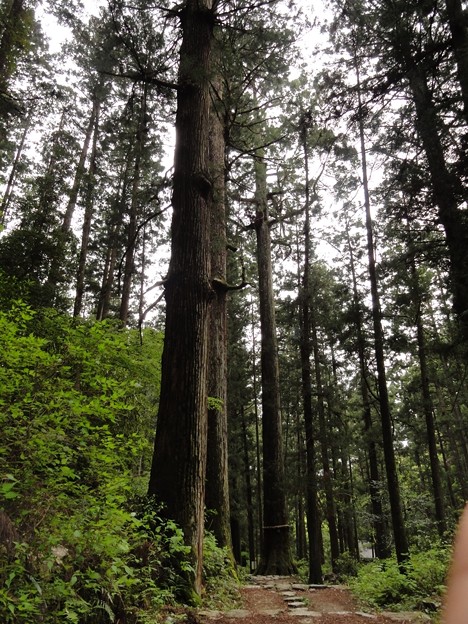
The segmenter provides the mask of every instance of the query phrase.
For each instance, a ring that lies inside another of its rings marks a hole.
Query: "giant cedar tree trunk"
[[[210,210],[212,187],[210,180],[208,139],[209,129],[211,53],[214,16],[210,0],[188,0],[181,12],[182,35],[177,96],[176,137],[174,172],[172,235],[172,250],[166,286],[166,320],[162,367],[161,390],[153,458],[148,491],[164,505],[163,513],[177,522],[183,530],[186,543],[190,546],[194,575],[191,588],[197,593],[201,593],[207,436],[207,371],[209,308],[213,294],[210,271]]]
[[[255,164],[257,212],[255,222],[255,228],[257,240],[257,252],[261,332],[262,421],[263,443],[263,490],[264,494],[263,533],[263,547],[258,573],[269,575],[286,575],[294,573],[295,569],[291,558],[288,516],[286,502],[283,457],[282,430],[280,407],[279,376],[275,313],[272,278],[270,228],[268,221],[266,182],[266,166],[261,157],[257,157]]]
[[[361,99],[360,82],[358,65],[356,60],[356,71],[359,108],[358,112],[361,155],[367,238],[368,266],[371,290],[373,327],[374,331],[374,348],[378,379],[379,401],[384,455],[393,531],[397,561],[402,571],[409,556],[409,549],[403,517],[399,483],[393,441],[392,421],[386,375],[384,348],[384,341],[376,265],[374,250],[373,227],[370,206],[370,199],[368,183],[366,151],[363,118],[363,109]]]
[[[227,248],[226,229],[225,182],[225,156],[224,123],[221,107],[218,107],[222,86],[218,79],[212,97],[212,105],[210,115],[211,123],[209,141],[210,163],[210,172],[213,185],[213,193],[211,215],[211,274],[216,285],[210,311],[208,380],[208,394],[210,401],[208,408],[208,447],[207,456],[206,509],[214,512],[210,519],[209,528],[213,531],[219,546],[231,549],[230,518],[228,472],[227,393],[227,317],[226,260]]]

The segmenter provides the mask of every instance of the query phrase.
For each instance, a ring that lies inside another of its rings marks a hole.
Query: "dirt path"
[[[424,613],[377,613],[361,610],[347,589],[341,586],[314,586],[296,582],[289,577],[256,577],[251,578],[251,584],[241,588],[242,608],[225,612],[219,611],[199,611],[198,618],[202,624],[396,624],[418,624],[430,621]]]

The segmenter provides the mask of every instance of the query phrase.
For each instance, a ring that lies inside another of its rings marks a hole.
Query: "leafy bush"
[[[162,340],[156,332],[146,331],[142,347],[136,332],[124,330],[111,323],[77,322],[48,309],[37,314],[19,301],[11,311],[0,313],[0,414],[0,461],[3,469],[0,475],[0,621],[14,624],[77,622],[81,624],[111,622],[124,613],[127,622],[138,621],[142,612],[149,612],[175,599],[187,559],[181,531],[171,523],[164,523],[153,508],[147,507],[143,514],[135,502],[135,492],[144,479],[144,473],[149,464],[159,381],[159,368]]]
[[[225,608],[229,605],[233,606],[238,604],[240,600],[239,589],[239,582],[234,562],[227,549],[219,547],[214,536],[211,532],[205,532],[204,543],[203,571],[205,587],[204,603],[208,606],[214,608]]]
[[[125,613],[126,622],[139,621],[140,612],[154,613],[163,605],[174,603],[184,583],[184,574],[188,565],[187,548],[184,544],[182,532],[172,522],[164,522],[154,513],[139,519],[136,513],[127,511],[122,506],[122,501],[110,491],[107,498],[99,502],[93,496],[83,500],[79,510],[67,518],[58,516],[56,526],[49,524],[46,531],[41,531],[34,547],[25,543],[16,548],[16,559],[3,568],[4,586],[0,596],[0,612],[5,623],[62,622],[96,623],[113,621]],[[116,488],[125,484],[121,481]]]
[[[350,577],[356,576],[358,572],[358,563],[355,557],[348,551],[341,554],[337,559],[336,564],[336,573],[339,579],[346,579]]]
[[[361,601],[376,607],[390,607],[410,609],[419,607],[425,598],[438,598],[444,591],[444,584],[450,557],[450,549],[445,546],[439,546],[425,552],[413,554],[406,568],[406,574],[401,573],[395,560],[376,561],[359,566],[357,577],[349,579],[351,589]]]
[[[399,571],[396,561],[392,560],[386,560],[384,561],[377,561],[365,564],[359,569],[357,577],[350,580],[350,587],[360,600],[373,606],[382,607],[398,604],[411,590],[408,586],[409,579]]]

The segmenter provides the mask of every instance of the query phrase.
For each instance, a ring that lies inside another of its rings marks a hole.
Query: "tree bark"
[[[426,425],[427,441],[430,463],[435,515],[439,534],[442,538],[446,530],[445,506],[437,447],[436,433],[434,419],[434,408],[430,390],[426,343],[422,318],[422,297],[417,269],[413,251],[410,244],[411,264],[411,280],[412,300],[417,304],[416,319],[416,326],[418,355],[421,383],[421,391]]]
[[[350,255],[350,265],[353,288],[353,302],[360,376],[360,388],[362,403],[362,413],[364,432],[364,438],[367,449],[369,468],[369,476],[368,480],[372,511],[372,520],[374,535],[374,547],[376,558],[383,559],[390,557],[391,551],[385,525],[382,503],[382,490],[376,442],[374,431],[368,385],[368,375],[366,363],[362,313],[358,291],[355,267],[354,254],[349,236],[349,228],[347,222],[346,227],[347,244]]]
[[[27,135],[32,123],[33,115],[33,109],[31,108],[25,121],[24,126],[19,145],[16,151],[13,163],[8,180],[6,188],[0,207],[0,224],[4,225],[9,206],[13,193],[14,186],[19,164],[23,151]]]
[[[324,392],[320,359],[320,351],[315,317],[314,304],[310,307],[310,324],[315,377],[315,381],[317,396],[317,411],[318,415],[322,470],[323,485],[325,493],[325,513],[329,531],[332,572],[337,572],[337,561],[340,554],[336,518],[336,507],[334,497],[332,478],[330,467],[329,449],[329,444],[326,419],[324,397]]]
[[[177,96],[172,233],[172,250],[166,286],[166,320],[162,367],[161,391],[154,449],[148,492],[164,504],[163,513],[181,526],[187,543],[190,547],[194,574],[190,579],[193,599],[202,592],[203,539],[207,440],[207,383],[209,308],[213,296],[210,261],[210,218],[212,187],[209,168],[209,148],[211,53],[213,35],[214,13],[209,0],[187,0],[181,13],[182,35]]]
[[[444,228],[450,263],[449,276],[454,308],[459,320],[464,337],[468,340],[468,255],[466,251],[468,244],[468,221],[459,206],[462,202],[457,196],[461,191],[459,181],[448,170],[440,135],[440,121],[435,107],[424,67],[413,58],[411,50],[410,33],[403,25],[394,31],[398,41],[394,43],[394,52],[396,60],[404,67],[416,112],[416,128],[421,140],[428,164],[434,199],[438,209],[439,220]]]
[[[226,224],[225,160],[224,122],[217,98],[222,96],[220,80],[214,80],[215,84],[210,115],[209,155],[210,159],[210,174],[213,186],[213,194],[211,210],[211,274],[215,284],[213,300],[210,309],[208,384],[209,403],[208,408],[208,442],[206,496],[206,508],[216,513],[210,518],[209,528],[213,531],[219,546],[231,549],[229,492],[228,473],[228,434],[227,411],[227,308],[226,270],[227,250]]]
[[[117,256],[119,252],[119,243],[120,233],[123,227],[123,214],[125,206],[125,199],[129,181],[131,162],[130,153],[125,160],[125,163],[119,177],[119,187],[113,200],[112,211],[109,221],[108,228],[107,246],[105,263],[97,306],[96,319],[101,320],[107,318],[110,308],[114,282],[114,273],[117,262]]]
[[[256,469],[257,476],[256,483],[257,507],[258,541],[257,552],[263,552],[263,490],[261,445],[259,403],[257,364],[257,354],[253,302],[251,306],[252,336],[252,379],[253,391],[255,430]]]
[[[135,139],[135,148],[134,163],[132,179],[132,189],[127,238],[124,267],[121,301],[119,317],[123,324],[126,325],[128,320],[131,290],[134,271],[135,273],[135,253],[137,245],[137,228],[140,209],[139,191],[141,174],[141,161],[143,153],[147,130],[147,100],[148,84],[144,83],[142,91],[137,131]]]
[[[409,556],[409,549],[403,517],[399,483],[393,442],[392,419],[389,400],[386,376],[382,320],[374,247],[373,228],[370,205],[370,198],[368,185],[367,164],[363,117],[363,111],[360,86],[359,69],[356,61],[355,67],[356,71],[358,94],[358,114],[365,211],[367,238],[368,266],[371,290],[373,327],[374,331],[374,348],[378,379],[379,401],[382,430],[382,436],[393,531],[397,561],[402,571]]]
[[[93,142],[88,173],[88,177],[85,208],[82,231],[82,238],[78,265],[76,285],[76,291],[73,316],[76,317],[80,315],[82,306],[84,291],[85,274],[92,220],[94,204],[94,190],[96,169],[97,151],[97,146],[99,131],[100,100],[96,100],[93,109]],[[71,226],[69,222],[68,228]]]
[[[247,428],[245,418],[244,410],[242,407],[241,414],[241,418],[243,445],[244,465],[245,483],[247,507],[248,547],[249,545],[249,559],[250,573],[254,572],[256,567],[255,563],[256,559],[255,541],[254,511],[251,478],[250,473],[250,464],[248,443]]]
[[[302,395],[306,444],[306,468],[307,474],[306,485],[307,527],[309,550],[309,583],[322,583],[321,547],[321,520],[318,505],[318,490],[315,443],[316,437],[314,418],[312,404],[312,391],[311,358],[312,353],[311,340],[310,305],[309,301],[310,293],[310,202],[309,161],[307,137],[307,125],[304,117],[302,121],[301,138],[304,154],[305,176],[305,213],[304,236],[304,264],[300,294],[301,333],[300,344]]]
[[[306,559],[307,555],[307,544],[305,514],[304,497],[306,491],[304,485],[307,477],[306,460],[304,444],[304,439],[303,426],[300,417],[299,409],[296,409],[296,434],[297,456],[297,481],[296,504],[296,553],[298,559]]]
[[[264,494],[263,533],[263,549],[258,574],[270,574],[287,575],[296,572],[291,558],[289,526],[286,502],[283,457],[282,428],[280,406],[279,374],[275,311],[272,278],[270,229],[268,221],[266,182],[266,165],[261,156],[257,156],[255,163],[257,213],[255,221],[255,228],[257,240],[257,253],[261,331],[262,422],[263,444],[263,490]]]
[[[95,133],[96,123],[95,125],[96,117],[99,114],[100,102],[96,97],[93,102],[92,111],[87,126],[78,164],[76,170],[74,179],[62,224],[62,232],[66,235],[70,232],[72,219],[76,204],[80,187],[85,171],[85,165],[93,132]]]

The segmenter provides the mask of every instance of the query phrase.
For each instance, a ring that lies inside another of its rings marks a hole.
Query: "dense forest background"
[[[175,7],[167,2],[108,0],[90,8],[78,0],[2,0],[0,8],[0,414],[0,611],[3,622],[150,622],[164,604],[201,600],[214,582],[224,600],[241,571],[303,575],[314,583],[357,576],[360,595],[380,605],[394,602],[435,607],[442,588],[453,528],[468,497],[468,398],[467,389],[468,281],[467,154],[468,124],[468,17],[462,0],[296,3],[277,0],[186,0]]]

